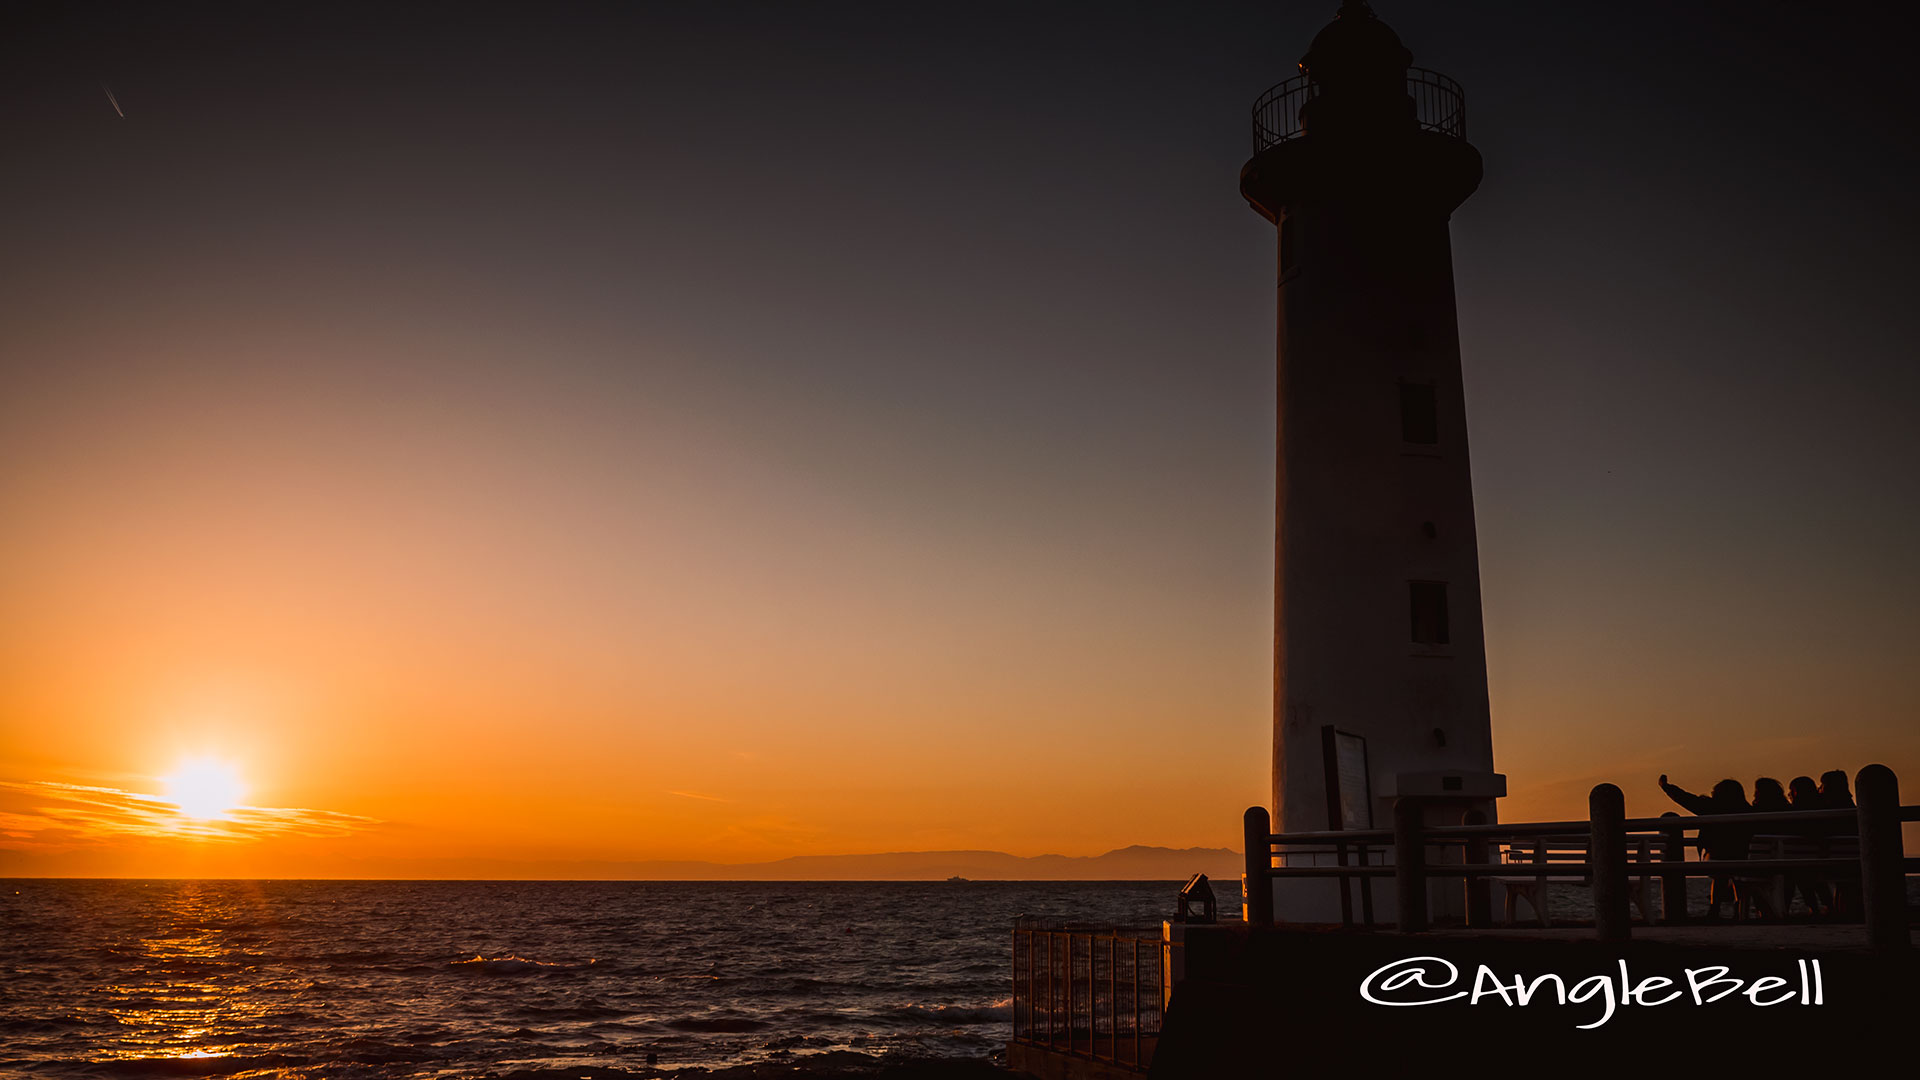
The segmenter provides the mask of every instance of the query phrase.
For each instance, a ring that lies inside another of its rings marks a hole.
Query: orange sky
[[[855,483],[761,453],[754,435],[713,417],[604,411],[512,378],[441,401],[408,386],[408,353],[377,341],[308,337],[271,370],[240,362],[267,343],[164,324],[154,331],[200,342],[196,361],[106,385],[71,373],[124,340],[60,330],[51,339],[83,362],[21,383],[0,448],[8,505],[33,510],[6,532],[0,640],[0,873],[485,875],[487,859],[533,860],[564,877],[591,862],[643,859],[762,860],[797,854],[952,848],[1091,854],[1128,844],[1234,846],[1239,812],[1266,789],[1269,600],[1253,534],[1242,576],[1183,561],[1165,534],[1105,535],[1094,520],[1002,511],[945,530],[861,498]],[[1515,598],[1525,575],[1496,557],[1486,567],[1497,764],[1514,778],[1504,817],[1580,816],[1591,783],[1621,782],[1636,813],[1661,811],[1655,774],[1701,789],[1722,774],[1787,776],[1879,760],[1920,779],[1910,695],[1887,653],[1794,655],[1794,637],[1754,624],[1736,651],[1717,646],[1712,618],[1679,610],[1656,622],[1593,606],[1564,621]],[[173,836],[126,798],[50,787],[50,782],[150,794],[178,759],[201,753],[231,760],[282,828],[235,827],[242,840]],[[387,360],[396,400],[367,402],[326,362],[329,351]],[[1689,587],[1698,604],[1733,603],[1706,573]]]
[[[1113,10],[1094,20],[1032,8],[1030,34],[957,8],[940,18],[790,11],[757,19],[698,5],[557,11],[542,34],[514,14],[394,18],[378,32],[324,9],[234,15],[148,7],[126,25],[56,12],[10,45],[0,192],[0,873],[462,875],[504,859],[561,877],[610,862],[963,848],[1087,855],[1130,844],[1237,846],[1242,810],[1269,797],[1275,235],[1236,195],[1250,101],[1291,69],[1326,11],[1264,4],[1203,18]],[[1780,70],[1771,45],[1819,30],[1788,13],[1766,40],[1587,16],[1524,20],[1431,7],[1394,20],[1427,63],[1465,82],[1488,178],[1453,223],[1498,766],[1512,778],[1505,819],[1581,816],[1592,783],[1621,783],[1635,814],[1664,811],[1657,774],[1688,787],[1887,763],[1920,802],[1920,678],[1915,678],[1920,384],[1911,260],[1886,237],[1913,230],[1911,127],[1863,110],[1846,59],[1865,36],[1833,23],[1797,92],[1758,111],[1739,93]],[[255,807],[221,837],[179,835],[150,801],[177,761],[200,754],[233,761]]]
[[[1133,571],[1166,556],[1120,538],[1095,549],[1051,550],[1033,536],[1052,522],[979,520],[957,535],[847,499],[843,481],[769,459],[721,422],[570,409],[526,382],[467,392],[460,401],[366,404],[328,375],[288,377],[217,358],[255,355],[264,343],[209,339],[199,361],[105,386],[63,373],[23,381],[24,403],[3,438],[8,503],[35,510],[8,538],[4,585],[11,618],[0,631],[3,777],[149,791],[181,755],[212,754],[237,763],[256,805],[318,809],[367,818],[338,836],[252,842],[243,856],[196,842],[105,839],[115,855],[47,865],[167,872],[184,847],[235,872],[412,873],[443,859],[769,859],[791,854],[962,847],[1083,853],[1134,842],[1181,844],[1230,838],[1238,810],[1262,785],[1264,606],[1255,598],[1221,612],[1207,572],[1175,567],[1159,581]],[[54,854],[95,842],[30,821],[47,790],[3,791],[13,850]],[[388,342],[307,340],[285,364],[325,373],[329,351],[387,360],[404,381],[408,356]],[[115,346],[59,329],[61,347],[81,350]],[[1220,717],[1240,728],[1240,754],[1219,746]],[[1208,739],[1165,739],[1201,721]],[[1215,648],[1237,615],[1236,644]]]

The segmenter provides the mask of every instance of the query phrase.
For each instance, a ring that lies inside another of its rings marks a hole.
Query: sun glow
[[[170,774],[161,778],[166,788],[165,798],[178,806],[181,813],[188,817],[203,820],[221,819],[238,806],[245,792],[244,786],[235,770],[228,764],[209,757],[185,760]]]

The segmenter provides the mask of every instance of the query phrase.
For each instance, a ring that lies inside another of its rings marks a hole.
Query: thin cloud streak
[[[333,811],[306,808],[236,807],[220,820],[199,820],[185,816],[174,803],[159,796],[113,788],[46,781],[0,781],[0,847],[18,849],[67,846],[118,839],[179,839],[235,843],[287,837],[310,838],[341,837],[382,824],[378,819]]]

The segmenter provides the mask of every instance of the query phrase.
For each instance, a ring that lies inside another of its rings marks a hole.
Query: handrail
[[[1305,75],[1300,75],[1272,86],[1256,100],[1252,108],[1253,151],[1257,154],[1273,146],[1304,134],[1299,111],[1305,103],[1318,95],[1321,86]]]
[[[1858,803],[1855,807],[1627,819],[1620,789],[1607,783],[1593,788],[1590,820],[1493,824],[1429,825],[1424,819],[1426,798],[1408,797],[1395,801],[1393,830],[1327,830],[1272,834],[1266,808],[1253,806],[1245,814],[1247,921],[1258,926],[1275,921],[1270,881],[1286,878],[1336,878],[1340,881],[1343,924],[1353,926],[1347,883],[1393,877],[1399,929],[1417,931],[1426,928],[1427,878],[1439,876],[1467,881],[1469,924],[1487,919],[1485,888],[1472,883],[1494,876],[1589,881],[1594,888],[1595,928],[1602,940],[1623,940],[1630,934],[1629,877],[1661,878],[1666,922],[1684,918],[1685,878],[1802,875],[1857,882],[1856,897],[1876,948],[1905,948],[1910,945],[1904,878],[1920,861],[1904,856],[1901,823],[1920,819],[1920,805],[1901,805],[1896,776],[1882,765],[1862,769],[1855,780]],[[1758,858],[1686,859],[1688,849],[1703,849],[1703,841],[1685,835],[1713,827],[1737,827],[1751,839],[1768,838],[1775,846]],[[1818,853],[1786,858],[1783,841],[1816,842]],[[1524,839],[1552,837],[1557,853],[1533,844],[1529,860]],[[1300,865],[1294,856],[1334,857],[1337,863]],[[1436,861],[1435,848],[1450,850],[1457,862]],[[1805,830],[1806,825],[1852,824],[1853,828]],[[1365,891],[1367,925],[1372,926],[1370,892]],[[1370,856],[1390,852],[1391,862],[1373,863]],[[1503,841],[1508,862],[1491,850]]]
[[[1150,1063],[1162,1016],[1166,961],[1161,939],[1117,928],[1051,928],[1016,925],[1012,932],[1013,960],[1012,1040],[1017,1042],[1142,1073]]]
[[[1800,824],[1857,819],[1856,807],[1802,811],[1771,812],[1627,819],[1622,823],[1628,833],[1662,833],[1673,829],[1692,830],[1704,826],[1739,825]],[[1431,839],[1483,836],[1533,836],[1559,834],[1585,834],[1591,825],[1585,820],[1474,825],[1438,825],[1425,828],[1423,834]],[[1272,844],[1315,843],[1388,843],[1393,838],[1390,830],[1373,829],[1345,831],[1325,830],[1272,835]],[[1902,807],[1904,820],[1920,820],[1920,806]]]
[[[1329,830],[1271,835],[1274,844],[1293,843],[1328,843],[1337,842],[1360,843],[1390,843],[1392,838],[1392,831],[1383,829],[1342,831]]]
[[[1628,861],[1629,868],[1667,873],[1682,872],[1694,876],[1737,876],[1742,873],[1770,873],[1850,870],[1858,866],[1858,860],[1850,858],[1807,858],[1803,859],[1758,859],[1679,861],[1652,859]],[[1553,877],[1576,878],[1591,875],[1596,863],[1589,859],[1580,861],[1480,864],[1444,863],[1424,864],[1423,870],[1426,877]],[[1306,867],[1275,867],[1268,872],[1272,877],[1327,877],[1350,876],[1392,877],[1397,872],[1393,866],[1344,867],[1338,866],[1310,866]],[[1633,876],[1656,876],[1651,873]]]
[[[1274,85],[1257,98],[1252,108],[1253,143],[1255,153],[1306,134],[1303,106],[1321,95],[1322,85],[1306,75],[1299,75]],[[1445,75],[1428,69],[1408,68],[1406,80],[1411,116],[1418,130],[1462,139],[1466,137],[1464,91],[1456,81]]]

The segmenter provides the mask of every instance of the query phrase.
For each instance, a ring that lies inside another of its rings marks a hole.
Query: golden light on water
[[[200,820],[219,820],[238,807],[246,789],[232,765],[214,759],[202,757],[186,760],[171,774],[161,778],[166,788],[165,798],[176,805],[184,816]]]
[[[142,1063],[152,1069],[196,1075],[209,1071],[189,1066],[179,1071],[164,1064],[234,1057],[247,1051],[246,1033],[258,1030],[264,1015],[285,1007],[278,995],[286,987],[258,966],[254,948],[236,940],[254,933],[260,902],[257,888],[246,885],[214,886],[188,882],[148,892],[142,928],[110,948],[117,961],[117,977],[105,980],[89,993],[113,1019],[115,1036],[99,1049],[101,1059]]]

